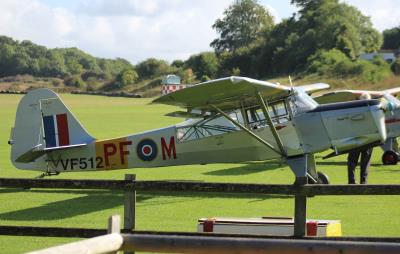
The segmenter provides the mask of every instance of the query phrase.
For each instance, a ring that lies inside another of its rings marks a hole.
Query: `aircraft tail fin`
[[[30,92],[22,98],[18,106],[15,123],[11,135],[9,143],[12,145],[11,154],[11,159],[13,163],[17,168],[28,169],[35,169],[42,166],[43,162],[39,158],[47,152],[59,148],[64,148],[91,143],[95,140],[84,128],[71,112],[64,104],[58,95],[49,89],[38,89]]]

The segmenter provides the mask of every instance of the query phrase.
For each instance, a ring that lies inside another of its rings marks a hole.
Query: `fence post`
[[[136,197],[136,190],[133,188],[130,189],[125,191],[124,198],[124,229],[127,230],[134,230],[135,228]],[[129,181],[133,181],[132,182],[136,180],[136,175],[132,174],[126,174],[125,176],[125,180]]]
[[[120,216],[118,215],[112,215],[114,216],[110,216],[108,220],[108,226],[107,233],[109,234],[116,233],[120,233]]]
[[[296,181],[295,184],[299,192],[295,194],[295,206],[294,213],[295,211],[294,220],[294,236],[297,237],[304,237],[306,234],[306,217],[307,196],[299,193],[301,189],[307,182],[307,177],[296,177]]]
[[[111,215],[108,220],[108,224],[107,233],[109,234],[116,233],[120,234],[120,222],[121,220],[119,215]],[[112,252],[109,254],[116,254],[119,252],[117,251],[116,252]]]

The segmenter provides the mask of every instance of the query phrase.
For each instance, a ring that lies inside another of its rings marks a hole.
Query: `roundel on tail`
[[[140,159],[144,161],[151,161],[155,159],[157,155],[158,152],[157,145],[153,140],[149,139],[145,139],[141,141],[140,141],[137,146],[137,154]]]

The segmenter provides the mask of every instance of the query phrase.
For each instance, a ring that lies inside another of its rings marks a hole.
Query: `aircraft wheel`
[[[318,177],[317,182],[314,181],[309,178],[308,180],[308,184],[327,184],[331,183],[329,181],[329,177],[325,174],[321,172],[318,171],[317,174]]]
[[[398,161],[398,154],[395,152],[391,150],[387,151],[386,150],[382,156],[382,163],[385,165],[396,165]]]
[[[318,182],[316,183],[321,184],[329,184],[330,182],[329,183],[329,179],[328,175],[327,175],[323,173],[318,171],[317,173],[318,177]]]

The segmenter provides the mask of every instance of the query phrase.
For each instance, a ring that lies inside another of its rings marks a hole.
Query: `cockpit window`
[[[196,120],[190,119],[181,124],[177,128],[177,138],[179,142],[181,142],[193,140],[227,133],[236,131],[240,130],[230,121],[222,116],[212,116],[205,118]],[[228,115],[234,120],[239,122],[243,124],[243,118],[240,112],[234,111]]]
[[[276,124],[287,122],[290,118],[286,101],[282,100],[281,101],[275,102],[268,105],[269,114],[273,123]],[[254,107],[246,110],[248,119],[249,126],[253,129],[267,126],[267,122],[263,113],[262,109],[259,107]]]
[[[220,115],[214,115],[212,116],[208,116],[202,119],[190,119],[178,125],[176,129],[178,142],[182,142],[199,139],[212,136],[233,132],[241,130],[229,120]],[[266,119],[260,106],[252,106],[254,107],[245,108],[241,110],[239,109],[231,112],[229,115],[232,119],[252,130],[260,128],[264,128],[268,126]],[[284,123],[290,120],[290,114],[287,100],[279,100],[268,105],[269,114],[274,125]]]

